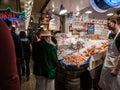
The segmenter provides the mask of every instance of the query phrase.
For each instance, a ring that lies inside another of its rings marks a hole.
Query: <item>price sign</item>
[[[94,24],[92,23],[88,23],[88,28],[87,33],[90,34],[94,34]]]

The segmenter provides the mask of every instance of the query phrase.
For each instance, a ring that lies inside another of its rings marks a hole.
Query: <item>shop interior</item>
[[[81,78],[88,79],[87,82],[82,81],[86,84],[87,90],[100,90],[98,84],[98,83],[100,76],[101,69],[104,62],[105,56],[107,50],[108,44],[107,39],[108,41],[108,37],[107,18],[111,15],[116,14],[120,15],[120,1],[118,0],[111,0],[111,2],[113,1],[117,1],[112,3],[114,3],[113,6],[108,6],[111,5],[105,2],[103,3],[102,0],[98,0],[99,1],[97,4],[92,2],[97,0],[5,0],[1,0],[0,5],[0,9],[6,9],[9,7],[16,12],[20,12],[25,11],[27,17],[17,22],[21,25],[17,25],[18,28],[22,26],[18,31],[19,34],[19,30],[24,30],[33,37],[38,32],[41,27],[45,30],[51,30],[53,33],[58,32],[55,36],[58,42],[58,45],[57,50],[59,61],[58,71],[58,75],[56,79],[57,83],[56,84],[56,90],[83,90],[80,88],[85,86],[79,83],[81,83]],[[34,77],[32,79],[34,83],[35,82]],[[31,87],[33,88],[28,90],[33,90],[34,86]],[[65,12],[61,12],[64,8]],[[29,85],[32,81],[31,82],[26,85]],[[108,0],[103,0],[103,1],[107,1]],[[28,89],[23,89],[23,90],[27,90]],[[101,4],[102,6],[98,5]]]

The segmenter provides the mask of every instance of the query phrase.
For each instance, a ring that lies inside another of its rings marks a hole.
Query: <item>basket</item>
[[[80,77],[81,73],[85,71],[85,69],[86,71],[89,66],[89,62],[90,64],[91,57],[89,57],[84,64],[78,65],[80,66],[74,65],[72,65],[64,63],[63,59],[62,61],[61,59],[60,64],[63,68],[64,66],[65,72],[66,70],[66,75],[72,78],[73,76],[73,78]]]
[[[80,67],[80,69],[86,67],[87,65],[88,67],[91,59],[91,57],[88,57],[88,58],[85,63],[78,66],[76,65],[68,64],[64,63],[64,60],[63,59],[59,62],[67,68],[79,69]]]

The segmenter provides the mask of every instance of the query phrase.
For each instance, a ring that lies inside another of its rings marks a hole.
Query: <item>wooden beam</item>
[[[40,8],[40,13],[42,13],[44,9],[45,9],[48,4],[50,0],[46,0],[41,9]]]

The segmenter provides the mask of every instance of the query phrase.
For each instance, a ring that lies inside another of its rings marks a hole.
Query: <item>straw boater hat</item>
[[[52,36],[50,31],[46,30],[47,31],[42,31],[40,32],[40,36]]]

